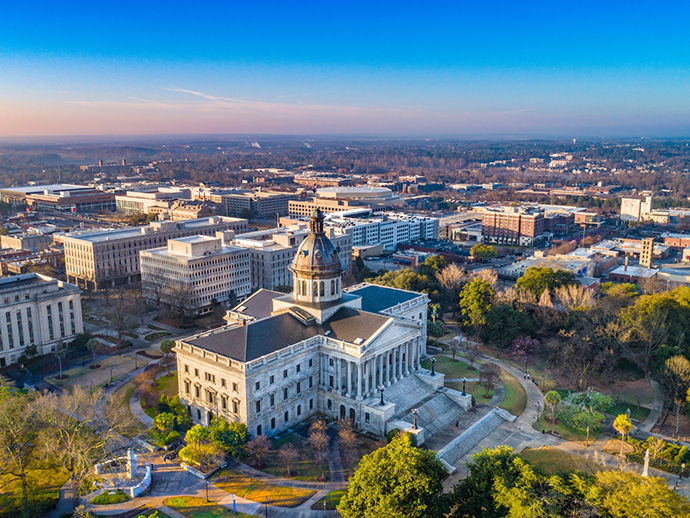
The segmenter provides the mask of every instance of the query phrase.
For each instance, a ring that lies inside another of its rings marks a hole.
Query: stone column
[[[362,376],[363,368],[362,364],[361,362],[357,364],[357,380],[356,395],[356,399],[360,401],[363,399],[362,394],[362,382],[363,374]]]
[[[347,390],[346,395],[347,397],[351,397],[352,385],[352,362],[348,360],[347,361]]]
[[[402,371],[402,345],[399,345],[396,349],[397,354],[398,358],[397,365],[397,377],[399,381],[403,378]]]
[[[406,376],[410,376],[412,369],[412,341],[408,341],[406,345]]]
[[[366,361],[365,361],[363,369],[365,373],[364,376],[365,382],[364,397],[368,397],[369,395],[369,381],[371,372],[371,364],[369,360],[368,360]]]

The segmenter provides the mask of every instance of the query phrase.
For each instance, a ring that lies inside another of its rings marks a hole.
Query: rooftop
[[[613,274],[622,275],[626,275],[634,277],[643,278],[650,278],[655,276],[659,271],[655,269],[651,269],[637,266],[629,266],[626,268],[623,264],[610,272],[609,275]]]
[[[273,308],[273,299],[284,296],[284,293],[264,289],[260,289],[245,300],[232,309],[231,311],[259,319],[265,318],[270,316]]]
[[[358,339],[367,340],[391,320],[390,318],[350,308],[342,307],[329,320],[320,325],[306,325],[288,312],[271,317],[250,322],[246,325],[218,330],[185,341],[193,346],[205,349],[242,362],[252,361],[318,335],[325,335],[333,339],[354,343]]]
[[[421,294],[393,288],[371,284],[348,292],[350,295],[362,296],[362,310],[373,313],[378,313],[397,305],[414,299],[423,295]]]

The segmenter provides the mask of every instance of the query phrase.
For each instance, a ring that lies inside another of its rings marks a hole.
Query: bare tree
[[[117,334],[120,348],[124,342],[124,335],[135,327],[140,308],[136,301],[127,297],[121,296],[118,300],[110,314],[110,319],[113,329]]]
[[[487,268],[475,272],[472,274],[472,278],[478,278],[482,279],[486,281],[495,289],[498,279],[497,271],[492,268]]]
[[[667,286],[655,277],[648,278],[643,278],[639,279],[638,284],[641,292],[646,295],[653,294],[658,294],[666,291]]]
[[[338,442],[342,450],[347,461],[351,462],[354,457],[354,453],[357,445],[357,434],[353,429],[350,420],[342,419],[339,423]]]
[[[111,402],[110,397],[106,397],[100,389],[92,393],[78,385],[74,388],[59,395],[54,393],[45,393],[39,396],[34,403],[34,408],[41,426],[37,442],[40,454],[45,458],[63,467],[70,475],[73,494],[74,506],[78,505],[80,495],[85,489],[84,483],[91,472],[94,464],[105,459],[115,451],[123,447],[127,442],[123,434],[130,434],[134,429],[133,418],[126,406]]]
[[[313,450],[314,458],[315,463],[320,466],[322,471],[321,478],[325,478],[324,473],[328,457],[328,450],[330,441],[327,433],[326,432],[326,425],[324,421],[319,420],[312,423],[308,439],[309,444]]]
[[[460,350],[460,340],[457,338],[452,338],[448,343],[449,350],[451,351],[452,355],[452,360],[455,361],[457,352]]]
[[[190,311],[192,294],[188,286],[182,284],[172,283],[167,286],[165,291],[164,300],[169,306],[171,310],[180,324],[183,322],[186,317],[190,315]]]
[[[459,297],[460,292],[464,284],[467,279],[466,272],[460,268],[454,263],[452,263],[436,273],[436,277],[443,288],[447,298],[450,302],[453,309],[453,314],[454,318],[458,307]]]
[[[586,288],[580,285],[567,285],[556,288],[554,295],[556,299],[563,307],[569,311],[578,308],[588,307],[594,305],[595,300],[593,293]]]
[[[500,378],[501,370],[498,366],[492,363],[487,363],[482,366],[480,373],[480,380],[485,389],[485,395],[487,396],[494,387]]]
[[[679,426],[679,418],[685,406],[688,390],[690,387],[690,362],[684,356],[678,355],[666,360],[665,367],[660,380],[665,393],[667,401],[674,411],[676,424],[675,432],[678,434]]]
[[[292,472],[291,471],[291,466],[298,461],[299,457],[299,451],[295,445],[291,443],[287,443],[279,449],[278,454],[280,458],[286,466],[286,476],[290,477]]]
[[[248,442],[245,448],[249,454],[255,458],[257,467],[261,465],[263,460],[266,456],[270,448],[270,441],[267,436],[262,434],[257,436]]]

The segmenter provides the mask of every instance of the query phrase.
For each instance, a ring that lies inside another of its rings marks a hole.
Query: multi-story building
[[[392,251],[397,250],[398,245],[421,240],[438,239],[439,235],[439,220],[435,218],[401,213],[387,212],[376,213],[372,218],[370,210],[356,211],[369,217],[351,217],[347,214],[332,214],[327,221],[327,227],[335,228],[335,235],[344,234],[351,234],[353,246],[382,244],[385,250]]]
[[[19,234],[4,235],[0,236],[0,244],[3,249],[8,248],[16,250],[27,250],[33,252],[37,252],[46,248],[49,248],[53,243],[53,238],[52,234],[44,234],[41,232],[30,231]]]
[[[261,288],[273,290],[278,286],[290,286],[292,282],[292,276],[289,271],[289,267],[299,246],[308,235],[306,225],[302,224],[289,225],[289,226],[246,233],[235,238],[233,244],[249,250],[251,266],[251,283],[253,288]],[[349,265],[352,251],[352,237],[346,233],[336,234],[333,229],[327,229],[326,231],[338,250],[339,256],[344,268]]]
[[[173,187],[158,187],[154,190],[148,191],[127,191],[125,195],[115,195],[117,211],[126,214],[148,214],[152,212],[159,212],[162,210],[167,210],[175,200],[191,200],[191,194],[190,189]]]
[[[213,311],[214,302],[223,304],[231,300],[233,292],[239,301],[251,293],[249,250],[227,244],[235,237],[232,231],[216,233],[216,237],[197,235],[168,240],[166,247],[140,251],[142,291],[147,300],[154,303],[162,303],[172,308],[181,303],[194,313],[201,314]]]
[[[395,428],[416,433],[419,444],[436,431],[451,425],[471,404],[471,396],[443,387],[443,375],[421,369],[421,360],[426,354],[426,330],[428,297],[424,294],[374,285],[358,285],[344,292],[341,284],[342,264],[335,246],[326,236],[322,212],[312,217],[310,234],[302,241],[291,267],[294,290],[290,295],[260,291],[233,310],[234,324],[177,341],[175,349],[178,365],[178,393],[196,423],[208,424],[214,416],[245,423],[252,434],[273,436],[319,413],[332,418],[349,419],[359,429],[381,435]],[[412,408],[419,408],[416,431],[412,424]]]
[[[307,216],[317,209],[327,213],[342,212],[357,209],[371,208],[380,211],[403,207],[405,201],[387,188],[383,187],[357,186],[359,187],[330,187],[319,189],[316,193],[317,197],[309,199],[290,201],[289,206],[289,212],[292,217]]]
[[[94,189],[79,189],[74,191],[66,190],[56,192],[46,189],[43,193],[37,193],[27,194],[25,199],[27,204],[33,209],[37,210],[68,213],[97,213],[105,211],[116,211],[115,194]]]
[[[484,208],[482,215],[482,242],[519,246],[536,246],[542,243],[545,238],[544,234],[545,224],[544,211],[536,208],[530,207],[497,206]]]
[[[671,247],[679,249],[684,249],[690,246],[690,234],[663,232],[660,236],[663,240],[664,244]]]
[[[288,214],[288,204],[291,200],[295,200],[300,196],[296,193],[291,192],[238,190],[224,191],[209,191],[205,189],[198,189],[193,192],[194,199],[215,202],[219,207],[219,213],[229,216],[240,216],[243,210],[252,210],[261,218],[273,217],[277,215],[284,216]]]
[[[60,342],[67,343],[83,332],[81,305],[81,292],[77,286],[35,273],[30,273],[0,279],[0,368],[15,362],[27,352],[27,348],[34,348],[33,354],[43,355],[55,351]]]
[[[93,190],[88,186],[84,186],[65,184],[50,184],[46,185],[36,185],[12,187],[4,187],[0,189],[0,200],[13,205],[21,205],[27,203],[27,196],[34,194],[44,194],[47,192],[62,195],[64,198],[77,193]]]
[[[620,219],[624,221],[640,221],[644,220],[646,215],[652,211],[653,196],[649,195],[644,197],[640,196],[623,197],[621,200],[621,206]]]
[[[67,279],[79,285],[87,285],[93,288],[100,287],[107,283],[113,284],[137,282],[140,277],[140,251],[166,246],[168,240],[195,235],[214,236],[216,232],[230,230],[240,233],[247,231],[247,220],[215,216],[214,217],[175,222],[165,221],[154,222],[146,226],[125,228],[116,230],[76,232],[61,237],[65,250],[65,260]]]

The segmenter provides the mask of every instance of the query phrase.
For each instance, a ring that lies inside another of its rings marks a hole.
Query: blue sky
[[[0,35],[0,136],[106,134],[214,133],[356,134],[422,136],[688,136],[690,132],[690,33],[685,27],[690,11],[689,3],[581,2],[239,2],[78,2],[8,2],[3,8]]]

